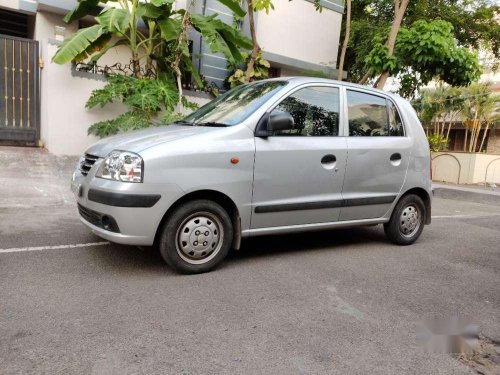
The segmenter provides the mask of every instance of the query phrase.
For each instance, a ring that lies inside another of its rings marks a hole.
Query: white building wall
[[[58,155],[81,155],[88,147],[100,138],[87,134],[88,128],[96,122],[115,118],[127,109],[120,103],[109,104],[102,108],[85,109],[85,103],[94,89],[102,88],[105,84],[102,76],[87,74],[82,77],[73,75],[71,64],[60,65],[50,62],[58,47],[54,40],[54,26],[61,26],[66,28],[66,35],[70,35],[77,30],[77,22],[69,26],[62,21],[63,16],[39,11],[36,16],[34,39],[40,42],[40,53],[44,67],[41,71],[41,143],[52,153]],[[112,65],[118,62],[128,64],[130,60],[130,52],[126,47],[121,46],[111,50],[99,60],[99,65]],[[189,100],[201,106],[210,100],[202,97],[188,97]]]
[[[57,155],[79,155],[91,144],[98,140],[97,137],[87,135],[87,130],[90,125],[101,120],[111,119],[123,112],[124,108],[121,104],[108,105],[103,109],[86,110],[85,104],[92,90],[103,87],[105,82],[101,80],[76,77],[72,76],[71,69],[71,64],[59,65],[50,62],[58,47],[54,42],[54,26],[66,27],[67,36],[76,31],[76,24],[66,25],[62,20],[62,16],[38,11],[36,18],[34,39],[40,42],[40,53],[44,67],[41,71],[41,142],[51,152]],[[123,52],[110,51],[110,55],[115,54],[107,61],[113,61],[120,58],[127,62],[127,57]]]
[[[336,67],[342,17],[341,13],[325,8],[321,13],[316,11],[313,3],[303,0],[273,0],[275,9],[266,14],[264,10],[256,13],[256,25],[257,39],[261,48],[265,51],[276,54],[315,64],[327,65],[332,67]]]

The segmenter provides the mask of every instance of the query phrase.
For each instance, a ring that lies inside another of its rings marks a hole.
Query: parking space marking
[[[0,249],[0,253],[8,253],[23,252],[36,251],[49,250],[64,249],[79,248],[95,246],[101,246],[108,245],[111,243],[106,241],[107,242],[99,242],[79,244],[58,245],[48,246],[30,247],[16,248]]]
[[[30,247],[14,248],[0,249],[0,253],[7,253],[26,252],[35,251],[52,250],[65,249],[82,248],[96,246],[101,246],[110,245],[111,243],[107,241],[99,242],[76,244],[58,245],[46,246]],[[438,215],[432,216],[432,219],[461,219],[465,218],[472,219],[477,218],[492,217],[496,217],[500,216],[500,213],[496,214],[488,214],[466,215]]]
[[[480,218],[489,217],[500,216],[500,213],[496,214],[487,214],[467,215],[442,215],[432,216],[432,219],[437,219],[456,218]]]

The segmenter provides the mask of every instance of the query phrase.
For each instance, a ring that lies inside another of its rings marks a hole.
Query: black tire
[[[194,200],[181,205],[174,210],[163,226],[158,245],[160,253],[166,263],[180,273],[189,274],[196,274],[210,271],[220,264],[227,255],[233,241],[233,227],[228,213],[218,204],[209,200]]]
[[[426,214],[425,204],[419,196],[413,194],[409,194],[402,197],[396,205],[394,209],[389,222],[384,225],[384,230],[386,235],[390,241],[396,244],[405,246],[413,243],[418,239],[422,232],[425,224]],[[412,227],[411,222],[416,223],[417,227],[411,231],[408,229]],[[409,215],[414,215],[415,209],[418,217],[412,216],[410,219]],[[406,233],[403,231],[409,231]]]

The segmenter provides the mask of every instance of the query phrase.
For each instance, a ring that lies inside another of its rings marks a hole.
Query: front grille
[[[98,212],[92,210],[85,207],[78,203],[78,208],[80,216],[88,222],[100,228],[113,232],[120,233],[119,228],[114,218],[108,215],[102,214]]]
[[[93,155],[87,154],[85,154],[84,157],[83,161],[80,163],[80,167],[79,168],[82,175],[87,176],[90,170],[99,157]]]

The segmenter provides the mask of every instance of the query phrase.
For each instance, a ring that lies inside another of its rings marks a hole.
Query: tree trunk
[[[470,132],[470,136],[468,148],[468,152],[471,152],[472,148],[473,141],[474,137],[474,130],[475,124],[473,120],[472,125]]]
[[[489,123],[486,123],[486,127],[483,134],[482,140],[480,145],[479,152],[482,152],[482,150],[486,137],[487,133],[489,129]]]
[[[182,56],[183,51],[182,46],[183,43],[187,43],[188,33],[188,29],[191,24],[190,15],[190,10],[194,4],[194,0],[190,0],[183,16],[181,26],[181,31],[178,38],[174,61],[172,63],[171,67],[175,74],[179,97],[178,104],[178,111],[181,112],[182,110],[182,100],[183,96],[182,79],[182,73],[180,69],[180,64]]]
[[[135,78],[141,78],[141,72],[140,65],[139,56],[137,52],[133,52],[132,55],[132,59],[131,63],[132,67],[132,71]]]
[[[391,56],[393,55],[396,40],[402,20],[409,2],[409,0],[394,0],[395,14],[388,40],[386,44],[388,48],[388,55]],[[374,87],[381,89],[383,89],[388,78],[391,73],[387,70],[381,74]]]
[[[343,76],[342,77],[344,62],[347,48],[350,36],[351,10],[351,0],[346,0],[346,22],[345,35],[343,43],[339,62],[338,67],[338,75],[337,79],[342,82]]]
[[[477,120],[477,115],[475,115],[473,120],[472,121],[472,126],[471,133],[469,141],[469,152],[473,152],[473,147],[475,140],[476,136]]]
[[[449,138],[449,137],[452,125],[452,120],[450,120],[448,126],[446,137],[446,141],[448,144]]]
[[[447,120],[447,116],[443,116],[443,121],[441,130],[441,134],[444,138],[445,131]]]
[[[468,130],[469,129],[465,128],[465,134],[464,145],[463,150],[464,152],[467,151],[467,146],[468,134]]]
[[[475,138],[474,140],[472,152],[478,152],[476,151],[477,147],[477,144],[479,139],[482,126],[482,122],[480,120],[476,120],[477,122],[476,130],[475,134]]]
[[[251,77],[253,76],[254,70],[254,66],[257,56],[261,49],[257,41],[255,26],[254,17],[253,0],[247,0],[247,10],[249,19],[249,23],[251,38],[253,46],[250,58],[247,64],[247,68],[245,72],[245,82],[250,82]]]
[[[370,73],[368,71],[361,79],[358,83],[361,84],[366,84],[366,83],[370,77]]]

